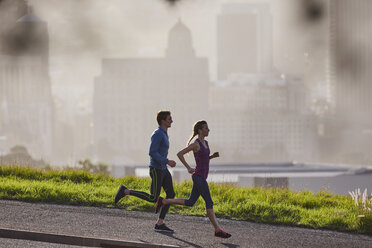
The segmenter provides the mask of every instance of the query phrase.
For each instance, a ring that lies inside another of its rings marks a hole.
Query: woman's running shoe
[[[223,238],[227,238],[231,237],[231,234],[224,232],[226,231],[220,230],[216,232],[215,231],[215,236],[218,237]]]

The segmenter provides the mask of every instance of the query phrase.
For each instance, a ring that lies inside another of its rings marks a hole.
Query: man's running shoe
[[[155,209],[155,213],[158,213],[163,205],[162,201],[163,199],[163,198],[159,196],[156,203]]]
[[[223,238],[227,238],[231,237],[231,234],[224,232],[226,231],[220,230],[217,232],[215,232],[215,236],[218,237]]]
[[[163,223],[164,224],[159,225],[155,224],[154,230],[158,232],[166,232],[171,233],[175,232],[173,230],[169,228]]]
[[[125,196],[125,189],[128,189],[125,186],[121,185],[118,190],[115,196],[114,202],[116,203],[114,204],[117,204],[119,200]]]

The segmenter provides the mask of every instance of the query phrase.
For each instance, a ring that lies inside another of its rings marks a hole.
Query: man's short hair
[[[160,111],[157,113],[157,117],[156,118],[159,125],[161,125],[161,120],[166,120],[167,116],[170,116],[171,114],[171,112],[169,111]]]

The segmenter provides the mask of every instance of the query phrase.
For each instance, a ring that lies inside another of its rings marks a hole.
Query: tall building
[[[179,20],[170,30],[168,38],[168,44],[165,57],[155,58],[135,58],[103,59],[102,64],[102,74],[95,78],[93,103],[94,107],[94,142],[99,159],[109,162],[122,163],[133,161],[142,162],[148,162],[148,152],[151,133],[158,125],[156,121],[156,113],[160,110],[171,110],[174,123],[169,132],[171,146],[170,155],[173,149],[177,150],[184,146],[192,131],[192,126],[195,121],[206,117],[208,110],[208,95],[209,79],[207,58],[196,58],[192,43],[191,31]]]
[[[211,128],[213,135],[209,138],[213,144],[223,151],[226,161],[252,162],[257,161],[263,162],[296,160],[305,161],[315,161],[318,157],[316,129],[316,120],[310,109],[311,102],[307,87],[303,80],[299,78],[280,77],[273,67],[272,29],[272,17],[270,11],[270,5],[266,3],[234,3],[223,5],[217,20],[217,46],[218,80],[215,85],[210,88],[210,104]]]
[[[372,108],[372,86],[371,82],[372,74],[372,33],[371,26],[372,18],[370,14],[372,10],[372,2],[367,0],[357,0],[353,1],[343,0],[330,0],[329,5],[330,22],[329,25],[329,49],[330,53],[329,68],[329,75],[332,92],[332,100],[334,107],[334,116],[329,124],[329,128],[332,132],[332,136],[329,143],[330,147],[334,146],[333,152],[338,161],[346,163],[372,163],[369,148],[372,144]]]
[[[210,120],[213,133],[208,139],[223,152],[225,161],[254,162],[272,162],[293,160],[304,161],[316,161],[318,157],[316,130],[316,120],[310,110],[309,95],[305,86],[298,78],[283,79],[274,75],[252,74],[239,79],[230,80],[210,88]]]
[[[25,0],[4,0],[0,1],[0,24],[1,22],[0,29],[0,51],[4,52],[4,47],[8,42],[9,37],[7,33],[11,32],[15,25],[18,19],[27,13],[28,6]]]
[[[0,129],[6,137],[8,150],[11,146],[19,145],[25,145],[33,157],[46,159],[50,159],[52,154],[52,140],[53,128],[52,121],[53,107],[49,71],[49,41],[47,23],[38,18],[29,8],[28,12],[24,13],[13,23],[8,23],[11,28],[6,29],[2,29],[1,37],[0,68],[0,100],[1,104],[0,113]],[[14,1],[14,9],[18,10],[24,7],[24,1]]]
[[[270,5],[265,3],[258,3],[254,4],[244,3],[223,4],[221,12],[218,16],[217,21],[217,48],[218,80],[227,80],[232,74],[241,73],[245,74],[260,73],[267,73],[272,71],[272,19],[270,11]]]
[[[370,14],[372,10],[372,2],[367,0],[359,0],[353,1],[341,0],[337,1],[331,0],[330,5],[330,46],[332,69],[333,69],[332,86],[334,90],[334,98],[337,114],[344,115],[341,113],[348,113],[347,116],[355,115],[358,119],[372,115],[372,109],[369,107],[372,106],[372,85],[370,81],[372,77],[372,72],[370,69],[372,65],[372,31],[370,28],[372,18]]]
[[[4,0],[0,2],[0,24],[1,22],[0,29],[0,56],[3,56],[4,52],[4,48],[8,42],[8,38],[9,38],[8,34],[15,24],[17,20],[27,12],[27,5],[25,0]],[[8,139],[5,133],[5,121],[8,117],[8,113],[7,102],[5,98],[0,91],[0,155],[8,153]]]

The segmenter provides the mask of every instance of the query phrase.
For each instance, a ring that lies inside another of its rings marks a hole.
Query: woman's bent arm
[[[191,144],[187,147],[177,153],[178,158],[179,158],[182,163],[187,169],[190,172],[188,173],[193,173],[194,171],[194,169],[189,166],[184,157],[184,153],[185,154],[193,150],[195,150],[197,145],[194,143]]]

